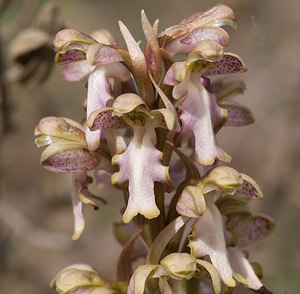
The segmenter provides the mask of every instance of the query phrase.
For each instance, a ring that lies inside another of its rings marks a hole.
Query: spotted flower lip
[[[37,136],[36,145],[40,147],[49,145],[43,152],[41,156],[41,164],[47,169],[56,172],[71,173],[75,173],[94,169],[100,163],[100,157],[94,153],[89,151],[86,147],[84,128],[78,123],[67,118],[47,117],[40,121],[35,130],[35,135]]]

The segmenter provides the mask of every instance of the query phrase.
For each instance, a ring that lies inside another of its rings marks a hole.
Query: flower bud
[[[213,169],[203,178],[201,182],[203,185],[203,193],[205,194],[210,192],[214,190],[221,190],[230,193],[232,193],[237,189],[243,184],[243,179],[240,173],[235,170],[235,169],[225,166],[220,166]]]
[[[56,290],[59,294],[64,294],[70,291],[80,287],[86,287],[90,286],[97,287],[103,287],[108,286],[108,283],[102,279],[97,271],[90,266],[85,264],[74,264],[63,269],[57,274],[51,282],[50,285],[51,288]]]
[[[160,263],[164,268],[170,277],[178,280],[181,279],[191,279],[194,275],[197,268],[197,266],[196,268],[197,263],[196,259],[189,254],[185,253],[174,253],[169,255],[162,259]]]

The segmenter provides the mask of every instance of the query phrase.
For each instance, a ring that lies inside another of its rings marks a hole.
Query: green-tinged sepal
[[[175,253],[167,255],[165,258],[162,259],[160,263],[163,268],[168,276],[174,279],[180,280],[183,279],[187,279],[187,280],[191,279],[194,275],[197,268],[197,262],[195,258],[189,254],[185,253]]]
[[[196,185],[194,186],[190,185],[186,187],[185,187],[177,203],[176,207],[176,211],[181,215],[189,217],[196,218],[200,216],[204,213],[206,207],[205,200],[203,195],[201,186],[200,185]]]
[[[197,43],[191,52],[188,56],[186,60],[186,65],[191,67],[193,63],[197,62],[215,62],[221,60],[223,56],[224,52],[223,46],[221,46],[218,42],[209,40],[205,40],[198,43]],[[204,67],[206,63],[203,63]]]
[[[218,166],[209,171],[209,172],[201,181],[202,186],[203,184],[203,193],[205,194],[210,192],[214,190],[219,191],[217,190],[221,190],[230,194],[230,193],[234,193],[237,189],[241,187],[243,183],[243,179],[240,173],[235,170],[235,169],[225,166]]]
[[[59,32],[54,39],[53,43],[55,52],[56,51],[64,51],[67,46],[71,44],[80,44],[82,49],[82,51],[86,51],[89,46],[98,42],[95,39],[91,37],[86,34],[76,30],[70,29],[64,29]]]
[[[41,119],[39,123],[36,127],[34,133],[35,136],[39,136],[35,140],[37,147],[46,146],[44,145],[49,145],[56,142],[75,142],[85,144],[85,133],[84,129],[81,124],[67,118],[57,117],[46,117]]]

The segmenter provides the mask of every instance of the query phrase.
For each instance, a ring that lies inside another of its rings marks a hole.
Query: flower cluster
[[[270,293],[260,281],[261,271],[258,264],[251,264],[243,250],[246,246],[269,235],[273,228],[272,220],[265,216],[253,214],[250,209],[250,200],[262,198],[262,193],[254,179],[227,166],[232,158],[217,144],[216,134],[224,126],[244,126],[254,121],[250,109],[230,99],[236,94],[243,92],[245,87],[243,82],[235,78],[215,78],[221,75],[246,72],[246,67],[240,57],[225,50],[229,41],[229,35],[220,27],[227,25],[236,26],[235,16],[228,6],[218,5],[205,12],[197,13],[158,33],[158,20],[152,25],[142,10],[141,20],[146,42],[144,51],[123,23],[118,22],[127,47],[119,46],[110,32],[106,30],[98,30],[89,35],[70,29],[61,30],[54,39],[57,63],[62,65],[62,71],[66,80],[84,82],[87,86],[87,99],[83,102],[87,117],[81,124],[66,118],[47,117],[41,120],[35,130],[37,146],[49,146],[42,152],[41,163],[48,171],[73,173],[73,186],[72,197],[75,225],[73,239],[78,239],[84,228],[82,203],[98,207],[94,200],[99,198],[89,192],[88,186],[93,180],[106,188],[114,186],[123,191],[126,204],[122,223],[115,224],[115,236],[124,247],[119,259],[117,276],[123,283],[105,281],[95,270],[86,265],[75,265],[62,270],[53,281],[52,286],[60,293],[202,293],[221,293],[222,282],[230,291],[239,283],[259,293]],[[145,264],[133,269],[133,261],[142,257]]]

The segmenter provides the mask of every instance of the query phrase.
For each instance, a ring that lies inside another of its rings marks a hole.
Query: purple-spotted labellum
[[[239,74],[246,71],[246,66],[240,57],[225,50],[229,43],[229,35],[222,27],[228,25],[236,27],[234,12],[226,5],[218,5],[207,11],[197,13],[160,32],[158,19],[152,25],[143,10],[140,15],[146,43],[143,49],[127,28],[120,20],[119,25],[126,47],[118,45],[111,33],[103,29],[94,32],[90,35],[71,29],[60,31],[54,39],[57,63],[61,65],[64,78],[69,81],[80,81],[87,85],[86,118],[81,125],[66,118],[47,117],[41,120],[36,129],[36,145],[41,146],[49,145],[41,155],[41,163],[46,169],[56,172],[68,172],[73,174],[72,198],[75,223],[73,239],[78,239],[84,228],[82,202],[96,206],[92,199],[96,197],[89,192],[88,186],[94,179],[98,188],[119,189],[123,194],[125,202],[122,211],[122,221],[114,225],[115,236],[123,247],[117,266],[117,281],[104,280],[92,267],[85,265],[76,265],[63,269],[56,277],[51,285],[59,293],[144,294],[160,293],[169,294],[174,293],[187,294],[232,292],[239,284],[259,293],[270,293],[262,282],[262,272],[258,264],[251,263],[244,251],[249,245],[266,237],[272,232],[274,225],[269,217],[251,211],[249,202],[263,199],[262,192],[254,179],[230,167],[231,156],[218,143],[217,134],[225,126],[243,126],[254,122],[252,113],[248,108],[233,100],[233,96],[243,93],[245,86],[243,82],[235,77],[221,77],[230,74]]]

